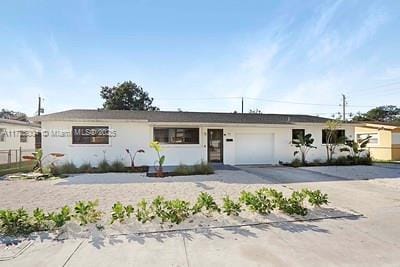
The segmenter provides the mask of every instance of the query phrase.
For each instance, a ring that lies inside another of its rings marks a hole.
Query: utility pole
[[[343,111],[342,116],[343,122],[347,121],[346,120],[346,103],[347,105],[346,101],[346,97],[345,94],[342,94],[342,106],[343,110],[342,113]]]
[[[38,108],[37,113],[39,117],[41,114],[42,113],[44,113],[44,110],[41,105],[42,105],[42,98],[40,96],[39,94],[38,101]]]
[[[241,111],[243,115],[244,112],[244,99],[242,96],[241,101]]]

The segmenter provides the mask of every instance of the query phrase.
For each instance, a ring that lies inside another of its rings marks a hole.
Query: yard
[[[303,265],[307,266],[324,264],[331,265],[396,265],[400,260],[399,231],[397,225],[399,219],[400,165],[381,164],[374,166],[320,167],[290,168],[286,167],[242,166],[237,170],[219,170],[213,175],[168,177],[163,179],[146,177],[142,174],[124,173],[89,174],[77,175],[64,179],[44,181],[21,180],[13,181],[0,180],[0,196],[0,208],[17,208],[22,206],[30,210],[39,207],[49,210],[55,210],[65,205],[71,205],[80,200],[99,200],[99,208],[108,212],[117,200],[127,204],[135,204],[143,198],[150,200],[161,194],[169,199],[179,198],[194,202],[198,194],[203,191],[210,193],[219,201],[225,194],[237,198],[242,190],[252,191],[265,186],[275,188],[286,194],[301,188],[320,189],[328,194],[330,203],[327,208],[313,210],[306,218],[284,216],[278,213],[266,216],[251,216],[246,213],[234,219],[218,215],[210,217],[196,217],[178,227],[164,229],[152,224],[135,224],[131,227],[108,227],[102,235],[95,231],[88,239],[68,239],[61,243],[51,240],[33,242],[27,252],[16,258],[13,263],[17,265],[28,261],[43,265],[81,264],[86,265],[105,265],[119,253],[126,261],[119,264],[156,265],[161,263],[174,266],[233,265]],[[157,254],[156,258],[149,256],[152,252]],[[51,256],[40,258],[43,253]]]

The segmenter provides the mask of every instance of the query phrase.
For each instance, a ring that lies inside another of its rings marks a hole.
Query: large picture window
[[[72,129],[72,143],[75,144],[109,144],[109,127],[105,126],[73,126]]]
[[[345,141],[345,130],[343,129],[339,129],[337,130],[333,130],[331,135],[330,142],[331,144],[340,143],[344,143]],[[329,131],[328,129],[323,129],[322,132],[322,144],[327,144],[327,140]]]
[[[157,141],[161,143],[168,144],[199,144],[199,128],[154,128],[153,135],[154,133],[154,141]]]
[[[303,129],[292,129],[292,141],[299,141],[299,137],[300,137],[304,138],[305,134],[305,130]]]

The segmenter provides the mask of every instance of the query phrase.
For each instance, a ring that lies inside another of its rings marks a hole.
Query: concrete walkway
[[[0,261],[0,266],[201,266],[344,266],[399,266],[400,258],[400,226],[400,183],[399,179],[377,179],[366,181],[341,181],[318,183],[293,183],[285,186],[295,189],[305,187],[318,188],[329,194],[332,205],[353,210],[364,215],[363,217],[354,217],[343,219],[329,219],[314,221],[274,223],[250,227],[230,227],[198,231],[182,231],[141,235],[123,235],[107,237],[97,236],[87,239],[56,241],[46,238],[25,245],[26,249],[15,258],[7,261]]]

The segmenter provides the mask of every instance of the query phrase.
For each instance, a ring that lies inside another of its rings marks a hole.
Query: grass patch
[[[0,166],[0,176],[16,173],[24,173],[32,171],[34,166],[34,162],[30,161],[24,161],[20,163],[2,164]]]
[[[205,162],[201,162],[200,164],[190,165],[186,165],[182,164],[175,168],[175,171],[174,169],[173,174],[177,176],[192,175],[206,175],[215,173],[213,167],[209,164]]]

